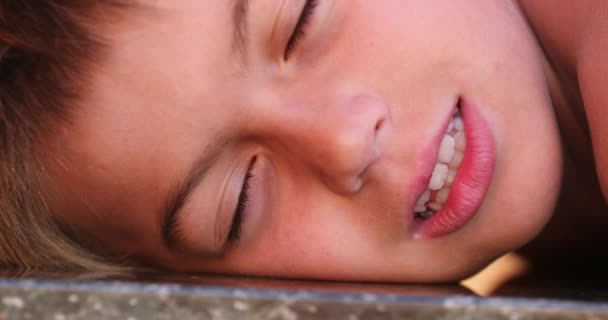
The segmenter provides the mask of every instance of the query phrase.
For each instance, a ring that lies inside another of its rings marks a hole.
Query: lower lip
[[[461,109],[467,140],[466,148],[464,156],[455,178],[448,198],[441,210],[426,220],[421,220],[415,224],[415,237],[438,237],[455,231],[461,228],[475,216],[487,193],[494,171],[496,159],[496,150],[494,138],[487,122],[482,116],[474,105],[462,99],[461,104]]]

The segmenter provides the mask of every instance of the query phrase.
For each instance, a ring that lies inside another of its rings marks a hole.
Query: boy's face
[[[242,0],[220,1],[152,1],[117,30],[111,30],[111,54],[95,73],[93,86],[57,139],[61,155],[54,168],[55,180],[51,205],[56,209],[57,219],[102,242],[116,252],[130,254],[151,263],[176,270],[322,279],[400,281],[446,281],[466,276],[494,258],[525,243],[538,233],[550,216],[559,188],[561,163],[558,135],[546,86],[541,54],[513,1],[423,0],[368,1]],[[453,160],[452,150],[464,150],[462,164],[439,165],[431,198],[449,197],[432,218],[419,218],[435,211],[428,202],[421,214],[415,204],[424,194],[438,159],[438,149],[446,131],[458,146],[442,150]],[[458,108],[465,128],[448,130],[448,123]],[[455,180],[438,176],[445,167]],[[463,130],[466,148],[456,136]],[[236,220],[234,213],[244,209]]]

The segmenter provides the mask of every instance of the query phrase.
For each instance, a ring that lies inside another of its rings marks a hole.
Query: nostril
[[[371,150],[368,161],[366,167],[371,165],[379,159],[381,152],[383,141],[383,136],[386,136],[388,128],[390,124],[390,120],[385,116],[384,116],[377,119],[371,141]]]
[[[379,130],[380,130],[383,125],[385,120],[383,119],[382,119],[378,121],[377,122],[374,130],[376,134],[377,134]]]
[[[379,143],[382,138],[381,137],[381,136],[386,135],[386,130],[387,132],[389,125],[390,127],[390,118],[386,117],[382,117],[377,120],[375,125],[373,135],[374,143]]]

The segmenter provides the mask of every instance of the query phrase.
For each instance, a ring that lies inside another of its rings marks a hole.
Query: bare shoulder
[[[584,12],[584,23],[581,30],[577,55],[577,73],[580,89],[584,104],[591,135],[598,176],[605,200],[608,199],[608,1],[593,1]]]

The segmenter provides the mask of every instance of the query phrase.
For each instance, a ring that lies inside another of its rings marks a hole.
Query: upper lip
[[[410,203],[408,206],[409,210],[408,214],[412,213],[409,219],[413,219],[413,214],[416,203],[427,189],[429,183],[435,166],[440,145],[451,120],[458,106],[460,98],[458,99],[450,110],[436,126],[437,127],[432,136],[423,145],[418,157],[416,167],[417,170],[411,190],[410,197]]]

